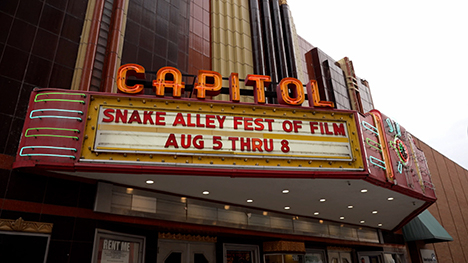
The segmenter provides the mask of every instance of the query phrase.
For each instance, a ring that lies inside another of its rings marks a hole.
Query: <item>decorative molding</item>
[[[286,4],[287,6],[287,0],[279,0],[279,4],[280,6]]]
[[[0,230],[13,231],[21,232],[44,233],[50,233],[52,232],[53,224],[51,223],[36,222],[28,221],[24,221],[21,217],[16,220],[4,219],[0,219]]]
[[[202,236],[198,235],[197,236],[191,235],[176,234],[170,233],[159,233],[158,236],[161,239],[168,239],[179,240],[188,241],[203,242],[207,242],[216,243],[217,241],[217,237]]]
[[[264,242],[263,245],[263,251],[266,252],[297,252],[304,253],[306,252],[305,247],[305,243],[303,242],[282,241],[281,241],[274,241],[270,242]]]

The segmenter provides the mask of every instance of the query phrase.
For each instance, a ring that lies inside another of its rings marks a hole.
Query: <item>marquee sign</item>
[[[356,123],[357,115],[348,111],[323,111],[298,108],[263,106],[192,101],[168,100],[93,94],[91,98],[85,132],[87,136],[84,142],[81,162],[137,163],[142,164],[179,165],[199,165],[213,167],[249,167],[255,169],[284,169],[284,167],[307,170],[362,170],[363,166]]]
[[[390,183],[396,188],[412,189],[430,196],[435,196],[434,190],[427,162],[423,152],[417,148],[411,134],[397,122],[376,110],[373,110],[363,116],[359,116],[362,134],[363,136],[364,148],[369,170],[371,176]]]
[[[131,86],[125,79],[135,73],[139,79],[144,72],[143,67],[135,68],[125,65],[119,70],[118,79],[119,93],[108,93],[51,89],[36,89],[32,93],[14,168],[39,167],[50,170],[114,172],[125,173],[156,173],[240,176],[280,176],[360,178],[416,195],[425,194],[429,199],[435,196],[426,160],[422,151],[417,148],[410,134],[395,122],[376,110],[361,116],[357,111],[332,109],[332,102],[322,101],[318,95],[316,83],[312,81],[306,85],[309,105],[302,106],[306,96],[303,85],[298,79],[284,78],[278,85],[276,93],[278,104],[266,104],[264,89],[269,80],[268,76],[251,75],[245,78],[245,85],[253,86],[254,103],[243,103],[238,100],[240,92],[238,78],[234,72],[230,77],[230,101],[214,101],[205,96],[215,96],[221,89],[218,73],[210,71],[201,71],[194,86],[194,98],[181,98],[184,84],[177,68],[163,67],[152,82],[155,91],[155,95],[143,95],[138,84]]]

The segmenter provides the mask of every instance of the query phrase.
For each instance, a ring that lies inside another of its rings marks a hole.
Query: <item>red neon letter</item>
[[[240,93],[239,82],[238,73],[231,73],[230,77],[229,78],[229,82],[230,100],[233,102],[239,102],[240,100]]]
[[[134,76],[138,79],[145,79],[145,68],[137,64],[126,64],[121,66],[118,70],[117,75],[117,86],[118,90],[124,93],[128,93],[133,94],[142,92],[144,87],[142,84],[137,84],[133,86],[128,86],[126,85],[126,81],[128,76]]]
[[[164,96],[166,88],[172,89],[173,97],[180,98],[182,93],[184,92],[185,83],[182,80],[182,76],[181,72],[177,69],[173,67],[164,67],[159,69],[157,73],[157,79],[153,81],[153,85],[155,88],[155,92],[157,96]],[[167,76],[168,74],[173,76],[172,78]]]
[[[305,99],[304,91],[302,83],[297,79],[293,78],[283,78],[277,87],[277,96],[279,104],[283,104],[296,105],[300,106],[304,101]],[[292,99],[289,95],[289,88],[291,87],[293,97]]]
[[[253,86],[254,88],[254,99],[255,103],[260,104],[265,104],[265,87],[269,85],[271,82],[271,78],[270,76],[260,75],[252,75],[248,74],[245,80],[245,85],[248,86]]]
[[[219,94],[221,90],[222,86],[222,77],[220,73],[213,71],[199,70],[198,76],[197,79],[197,83],[194,89],[196,94],[197,98],[201,99],[205,99],[206,95],[211,96],[215,96]]]
[[[317,83],[315,80],[310,80],[310,81],[307,85],[307,89],[309,104],[310,107],[315,107],[313,106],[320,107],[329,107],[333,108],[334,107],[334,103],[329,101],[321,101]]]

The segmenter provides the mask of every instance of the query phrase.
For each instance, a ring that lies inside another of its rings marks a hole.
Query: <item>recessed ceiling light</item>
[[[268,214],[268,212],[264,211],[263,214],[265,216],[269,215]]]
[[[206,190],[201,193],[204,195],[209,195],[209,191]]]
[[[377,214],[378,212],[379,211],[376,210],[372,211],[372,214]]]
[[[366,222],[363,220],[360,221],[361,225],[362,224]]]
[[[348,205],[348,209],[352,209],[353,207],[353,205]]]
[[[325,202],[326,200],[327,199],[323,198],[319,200],[321,202]]]
[[[225,210],[229,210],[230,208],[230,206],[229,205],[225,205],[224,208]]]
[[[284,208],[285,210],[289,210],[291,208],[289,206],[285,206]]]
[[[379,223],[378,226],[381,227],[382,225],[382,223]]]
[[[146,184],[154,184],[154,181],[149,179],[150,180],[146,180]]]
[[[314,211],[314,215],[319,215],[319,212],[317,210],[315,213]]]
[[[285,194],[289,193],[289,190],[287,189],[285,189],[281,191],[283,192],[281,193]]]
[[[132,188],[127,188],[126,191],[127,194],[132,194],[134,189]]]
[[[361,193],[367,193],[369,191],[366,189],[361,189]]]
[[[252,199],[248,199],[247,201],[248,203],[252,203],[254,201]]]
[[[186,203],[187,199],[186,197],[181,197],[181,201],[182,203]]]
[[[343,220],[346,218],[343,216],[342,216],[338,219]]]
[[[393,201],[395,199],[392,197],[388,197],[387,200],[389,201]]]
[[[325,222],[323,220],[319,220],[319,223],[322,224]]]

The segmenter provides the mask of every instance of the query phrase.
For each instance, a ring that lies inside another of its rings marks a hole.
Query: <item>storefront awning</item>
[[[453,241],[453,239],[449,234],[440,224],[434,216],[427,210],[423,212],[403,227],[403,231],[404,237],[406,241],[414,241],[423,240],[427,243],[433,243],[442,242]]]

